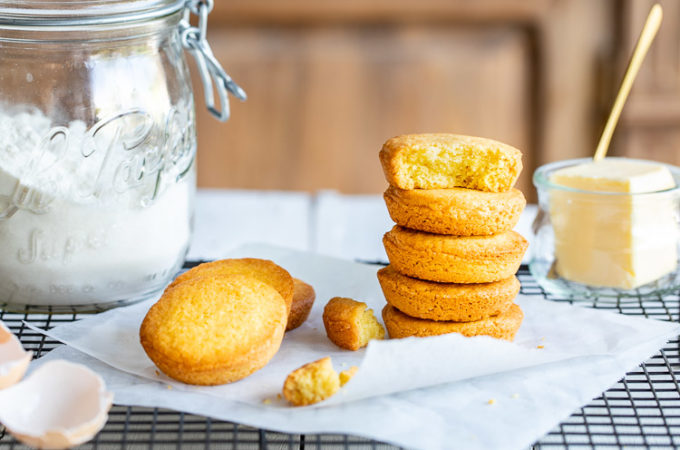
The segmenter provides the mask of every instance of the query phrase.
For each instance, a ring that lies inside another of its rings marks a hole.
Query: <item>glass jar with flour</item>
[[[222,121],[228,118],[227,91],[242,99],[246,96],[217,63],[205,38],[210,1],[184,0],[105,0],[17,1],[0,0],[0,235],[0,309],[66,311],[97,310],[146,299],[158,293],[181,266],[189,244],[195,186],[195,116],[191,83],[183,53],[186,48],[196,59],[210,111]],[[196,28],[188,22],[192,13],[199,15]],[[216,106],[213,85],[220,101]]]

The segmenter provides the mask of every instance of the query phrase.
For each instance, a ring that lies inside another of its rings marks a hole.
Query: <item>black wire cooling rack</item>
[[[680,341],[676,338],[649,360],[628,374],[613,387],[573,414],[534,445],[535,449],[573,447],[680,448]],[[398,447],[356,437],[341,435],[292,435],[259,429],[170,410],[135,407],[113,406],[107,424],[94,440],[81,447],[87,449],[170,448],[269,449],[394,449]],[[577,303],[595,308],[613,310],[620,313],[676,322],[680,321],[680,295],[666,295],[662,298],[589,300],[558,298],[546,293],[531,276],[525,265],[518,273],[524,295],[541,296],[551,301]],[[26,348],[33,351],[38,358],[53,349],[58,343],[25,327],[24,320],[41,328],[49,328],[80,318],[80,314],[19,314],[0,311],[0,317],[19,338]],[[25,449],[0,428],[0,449]]]

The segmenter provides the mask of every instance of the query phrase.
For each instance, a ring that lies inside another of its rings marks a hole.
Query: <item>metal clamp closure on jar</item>
[[[204,96],[207,108],[214,117],[223,122],[227,121],[230,115],[228,93],[242,101],[246,100],[246,92],[234,82],[215,57],[207,40],[208,16],[214,6],[214,0],[158,0],[149,6],[148,2],[128,2],[122,1],[112,2],[113,6],[108,8],[57,9],[53,8],[42,9],[31,6],[32,2],[23,3],[6,0],[0,0],[0,27],[11,29],[56,28],[61,30],[74,29],[86,26],[141,22],[163,17],[183,11],[183,17],[179,24],[179,31],[182,45],[195,58],[204,89]],[[198,27],[193,27],[190,22],[191,12],[198,17]],[[219,99],[219,107],[215,104],[214,92],[215,88]],[[98,2],[91,0],[81,1],[84,6]]]
[[[213,53],[207,39],[208,16],[214,6],[214,0],[187,0],[184,17],[180,25],[181,40],[183,47],[191,53],[196,61],[203,84],[204,97],[207,107],[211,114],[221,121],[229,120],[230,112],[228,94],[229,92],[241,101],[246,100],[246,92],[233,81],[220,64]],[[213,79],[215,84],[220,102],[220,109],[216,108],[213,91]],[[190,25],[190,16],[191,12],[198,16],[198,28]]]

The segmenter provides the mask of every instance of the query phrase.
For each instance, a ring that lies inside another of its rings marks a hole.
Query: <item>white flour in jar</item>
[[[193,154],[196,145],[190,126],[172,128],[179,140],[168,148],[168,130],[155,130],[155,122],[144,112],[133,110],[99,122],[88,129],[79,121],[71,122],[68,127],[56,127],[39,111],[11,114],[0,111],[0,269],[0,304],[23,305],[88,305],[143,298],[160,289],[179,267],[188,248],[194,184]],[[166,157],[174,154],[172,162]]]

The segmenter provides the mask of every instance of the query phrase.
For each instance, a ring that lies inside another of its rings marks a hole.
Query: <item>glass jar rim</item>
[[[0,27],[6,26],[31,28],[36,27],[100,25],[151,20],[173,14],[183,9],[186,4],[186,0],[61,0],[57,1],[43,0],[30,0],[19,2],[11,0],[0,0]]]
[[[659,194],[666,194],[680,192],[680,168],[669,164],[654,161],[639,159],[619,157],[606,157],[610,159],[623,160],[664,166],[670,171],[676,183],[675,187],[667,189],[655,191],[634,193],[595,191],[575,188],[562,185],[551,182],[549,178],[549,174],[559,169],[585,163],[592,162],[593,158],[579,158],[559,161],[543,165],[536,169],[533,175],[532,179],[534,186],[538,189],[551,189],[569,192],[595,195],[615,197],[638,197]]]

